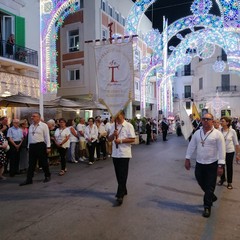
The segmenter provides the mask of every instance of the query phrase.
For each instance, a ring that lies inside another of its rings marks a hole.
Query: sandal
[[[59,173],[59,176],[63,176],[65,173],[64,169],[63,171],[62,169]]]
[[[233,189],[232,184],[229,183],[227,186],[227,190],[228,189],[232,190]]]

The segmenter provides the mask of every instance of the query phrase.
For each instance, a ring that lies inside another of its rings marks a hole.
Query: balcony
[[[6,58],[17,61],[27,64],[38,66],[38,52],[34,50],[24,47],[20,46],[15,44],[14,46],[9,45],[8,46],[7,41],[0,41],[0,57]],[[8,52],[7,50],[8,48]]]
[[[227,86],[217,86],[216,88],[216,92],[237,92],[238,91],[238,87],[235,85],[231,85]]]
[[[187,71],[183,71],[181,72],[181,76],[194,76],[194,70],[191,70]]]

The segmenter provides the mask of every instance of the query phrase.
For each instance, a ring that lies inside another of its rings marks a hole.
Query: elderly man
[[[117,115],[116,120],[116,125],[117,126],[113,125],[110,131],[110,136],[109,134],[108,139],[109,141],[113,141],[113,150],[112,155],[115,172],[118,184],[118,187],[116,196],[117,200],[117,204],[120,205],[123,203],[123,199],[126,194],[127,196],[127,189],[126,187],[128,175],[129,161],[129,160],[132,156],[131,147],[131,142],[132,144],[135,140],[135,132],[133,127],[132,124],[126,121],[124,111],[122,111]]]
[[[29,128],[28,140],[29,156],[29,166],[27,174],[27,178],[25,182],[20,183],[20,186],[29,185],[27,184],[32,184],[32,180],[34,176],[34,172],[36,167],[37,161],[39,160],[45,175],[45,179],[42,181],[45,183],[50,181],[51,174],[50,174],[47,154],[51,152],[50,143],[50,137],[49,130],[47,124],[41,121],[41,117],[40,113],[36,112],[35,111],[32,115],[32,123]]]
[[[207,112],[202,118],[202,127],[194,133],[190,142],[187,149],[185,164],[185,169],[190,170],[191,166],[190,159],[196,149],[197,151],[196,163],[195,172],[195,176],[197,181],[201,188],[204,192],[204,196],[203,200],[204,206],[203,217],[210,217],[211,213],[211,207],[213,202],[217,200],[217,198],[214,193],[215,187],[216,185],[217,175],[223,175],[223,167],[225,164],[225,155],[226,151],[225,148],[225,144],[223,136],[220,131],[214,128],[213,123],[213,115]]]
[[[7,133],[7,137],[9,141],[10,148],[9,155],[10,165],[10,169],[9,173],[10,177],[14,177],[19,171],[20,152],[20,148],[23,140],[23,133],[21,129],[19,127],[19,119],[13,119],[12,123],[13,125],[13,126],[9,128]]]

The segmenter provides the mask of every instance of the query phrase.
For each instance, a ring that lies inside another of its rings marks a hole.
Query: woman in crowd
[[[88,119],[88,125],[85,130],[84,136],[86,140],[89,153],[89,165],[92,165],[94,162],[94,155],[96,147],[98,136],[98,130],[96,125],[94,125],[94,117],[93,119],[92,117]]]
[[[96,125],[98,129],[98,138],[96,146],[97,158],[97,160],[100,160],[100,155],[101,151],[103,155],[103,160],[106,160],[107,153],[106,152],[106,140],[107,132],[105,128],[105,125],[101,124],[101,120],[99,119],[96,120]]]
[[[27,172],[26,171],[28,167],[28,152],[27,148],[28,144],[28,123],[27,119],[22,119],[24,120],[20,120],[20,129],[22,130],[23,134],[23,141],[21,145],[20,154],[20,161],[19,165],[20,173],[25,172]]]
[[[49,129],[51,144],[51,150],[49,154],[48,155],[49,160],[49,164],[52,165],[56,166],[59,165],[59,155],[56,144],[55,143],[55,132],[57,128],[55,124],[55,120],[51,119],[47,121],[47,124]]]
[[[228,117],[223,117],[220,119],[222,128],[221,131],[223,135],[225,140],[226,150],[226,161],[227,181],[228,184],[227,187],[229,189],[233,189],[232,185],[233,171],[233,160],[235,152],[235,148],[237,152],[238,154],[239,153],[240,150],[236,132],[231,126],[231,119]],[[217,184],[221,186],[226,180],[225,169],[224,167],[223,175],[222,175],[220,180]],[[236,161],[240,160],[239,155],[237,154],[236,156]]]
[[[60,155],[61,163],[61,171],[59,172],[59,176],[63,176],[67,170],[66,167],[66,157],[67,151],[70,145],[70,141],[69,140],[70,136],[70,132],[68,128],[66,126],[66,121],[64,118],[60,118],[59,121],[59,128],[57,128],[54,135],[55,139],[54,139]]]
[[[69,140],[70,142],[70,146],[68,150],[68,161],[72,163],[77,163],[79,162],[75,159],[79,159],[76,156],[76,147],[79,140],[77,131],[76,131],[75,127],[75,123],[73,119],[69,119],[66,125],[67,125],[68,128],[70,132],[70,136]]]
[[[3,126],[0,122],[0,180],[4,180],[6,179],[3,175],[4,170],[4,166],[6,163],[6,152],[9,147],[8,143],[2,132]]]

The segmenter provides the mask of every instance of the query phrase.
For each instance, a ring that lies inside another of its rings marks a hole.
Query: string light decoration
[[[58,54],[56,48],[56,42],[58,39],[58,34],[59,28],[61,28],[64,23],[64,20],[71,14],[79,10],[81,6],[79,4],[79,0],[40,0],[40,16],[41,46],[41,86],[40,88],[42,93],[44,94],[48,92],[56,92],[59,87],[57,83],[58,69],[56,62],[56,58]]]
[[[212,1],[210,0],[194,0],[193,5],[192,3],[190,10],[191,8],[192,13],[195,15],[204,15],[209,13],[209,11],[212,7]]]
[[[219,59],[217,59],[215,63],[213,65],[213,70],[216,72],[223,72],[225,70],[226,66],[225,62],[223,60]]]

